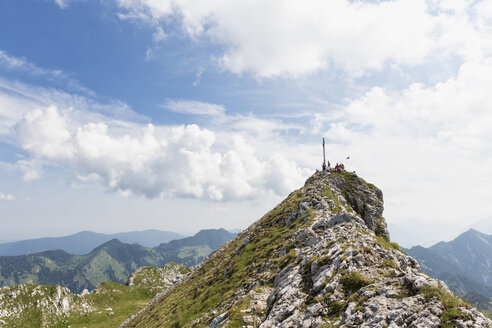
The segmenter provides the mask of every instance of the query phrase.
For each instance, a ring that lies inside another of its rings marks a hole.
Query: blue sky
[[[492,85],[492,1],[438,0],[346,1],[285,1],[101,0],[41,0],[23,1],[5,0],[0,3],[0,209],[3,229],[0,240],[64,234],[85,230],[108,232],[154,228],[189,233],[208,227],[244,228],[303,182],[320,164],[320,139],[325,136],[328,142],[328,157],[334,164],[350,156],[347,167],[380,187],[385,195],[387,221],[404,226],[419,222],[443,222],[463,228],[490,215],[492,147],[492,97],[489,90]]]

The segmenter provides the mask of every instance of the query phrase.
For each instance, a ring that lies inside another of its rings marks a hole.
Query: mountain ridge
[[[131,244],[136,243],[146,247],[155,247],[162,243],[168,242],[172,240],[187,237],[174,232],[152,229],[147,230],[126,232],[110,234],[105,234],[88,231],[83,231],[70,235],[58,237],[47,237],[0,243],[0,256],[11,256],[31,254],[49,250],[60,249],[64,250],[68,253],[78,255],[86,255],[96,247],[110,240],[115,238],[125,243]]]
[[[188,237],[178,244],[173,243],[166,248],[166,244],[161,244],[159,249],[155,248],[147,248],[140,245],[123,243],[117,239],[112,239],[98,246],[86,255],[74,255],[61,250],[53,250],[32,254],[0,257],[0,286],[10,286],[26,283],[35,283],[51,285],[60,285],[68,288],[72,291],[78,293],[85,289],[94,289],[100,283],[107,280],[122,283],[133,272],[138,268],[144,266],[161,266],[166,263],[173,262],[189,265],[194,265],[205,258],[211,252],[218,247],[216,239],[222,242],[236,236],[223,229],[209,229],[197,234],[198,238]]]
[[[492,235],[488,235],[472,228],[448,242],[439,242],[427,248],[415,246],[406,251],[416,258],[427,271],[431,274],[437,275],[444,272],[457,273],[465,277],[478,283],[492,288]],[[488,297],[492,297],[489,293]]]
[[[443,280],[453,291],[488,314],[492,316],[492,286],[490,283],[492,280],[492,235],[488,235],[473,228],[470,228],[449,242],[439,242],[427,248],[421,246],[417,246],[405,250],[417,260],[425,272],[434,278]]]
[[[123,327],[262,327],[452,327],[456,325],[490,327],[491,321],[450,292],[445,284],[422,273],[416,260],[403,253],[396,244],[390,242],[383,214],[383,195],[379,189],[352,173],[346,172],[337,173],[317,172],[307,180],[304,186],[293,192],[282,202],[232,240],[222,246],[201,263],[180,283],[124,323]]]

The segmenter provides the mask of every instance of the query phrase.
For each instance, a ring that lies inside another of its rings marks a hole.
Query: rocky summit
[[[416,260],[402,252],[396,243],[390,242],[383,214],[383,196],[381,191],[353,173],[345,172],[337,173],[317,172],[307,180],[304,186],[290,194],[285,200],[239,235],[213,253],[180,282],[165,293],[161,294],[143,310],[126,322],[124,327],[357,327],[492,327],[492,322],[481,313],[453,294],[443,282],[431,278],[421,271]]]

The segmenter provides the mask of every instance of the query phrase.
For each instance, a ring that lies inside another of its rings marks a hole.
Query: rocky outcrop
[[[190,270],[190,269],[179,264],[175,263],[167,263],[162,268],[152,267],[143,267],[138,269],[132,274],[128,278],[125,284],[128,286],[134,286],[139,287],[139,286],[155,288],[161,291],[174,285],[186,275]]]
[[[354,174],[346,174],[343,176],[336,176],[328,180],[329,187],[337,193],[341,194],[341,198],[340,201],[344,203],[347,202],[351,209],[353,209],[362,219],[368,228],[389,241],[389,234],[387,230],[386,221],[383,219],[382,214],[384,209],[383,202],[383,195],[381,191],[373,185],[366,182],[361,178]]]
[[[113,317],[117,324],[109,324],[109,326],[116,326],[127,318],[130,313],[124,313],[120,311],[128,311],[128,303],[134,295],[141,297],[134,300],[140,302],[144,299],[147,303],[156,294],[167,290],[179,281],[189,270],[188,268],[176,263],[168,263],[163,268],[147,267],[141,267],[127,279],[127,286],[112,282],[106,282],[101,284],[90,293],[86,290],[79,295],[71,293],[67,288],[56,286],[30,285],[21,285],[0,288],[0,327],[68,327],[75,322],[79,325],[93,327],[93,322],[104,322],[106,318]],[[138,310],[139,306],[135,305],[132,312]],[[81,324],[87,321],[87,325]]]
[[[24,285],[16,285],[18,286],[0,288],[0,327],[30,327],[34,326],[49,327],[58,322],[60,318],[64,318],[73,312],[84,314],[89,313],[95,310],[91,303],[73,294],[66,288],[58,286]],[[28,318],[31,313],[44,313],[43,319],[39,324],[31,322]]]
[[[124,327],[393,327],[492,327],[491,321],[450,292],[445,284],[422,273],[417,262],[400,250],[397,244],[391,243],[383,216],[383,197],[381,191],[354,174],[345,172],[333,174],[319,172],[308,179],[304,187],[290,194],[288,198],[230,242],[214,253],[179,284],[129,321]]]

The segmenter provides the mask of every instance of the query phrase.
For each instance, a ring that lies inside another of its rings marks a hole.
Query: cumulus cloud
[[[223,105],[214,104],[210,103],[196,101],[180,100],[168,100],[162,107],[169,110],[179,113],[185,114],[202,115],[207,115],[211,116],[222,115],[225,113],[225,109]]]
[[[487,215],[487,210],[482,204],[490,201],[490,182],[486,177],[490,176],[490,168],[492,164],[492,111],[492,97],[489,91],[492,86],[492,59],[463,63],[456,76],[442,82],[427,86],[417,83],[397,92],[378,87],[374,87],[361,97],[354,99],[337,115],[318,115],[312,122],[324,133],[329,143],[327,148],[341,158],[342,154],[351,153],[350,167],[359,167],[368,179],[379,181],[378,185],[390,196],[387,200],[388,215],[408,219],[424,216],[444,220],[467,217],[475,218]],[[405,203],[395,205],[397,199],[406,199]]]
[[[73,110],[62,110],[52,106],[47,108],[37,109],[26,114],[16,127],[17,138],[21,147],[30,154],[30,158],[18,163],[25,169],[26,179],[39,177],[39,168],[46,166],[57,166],[66,168],[77,181],[97,185],[107,190],[144,195],[150,198],[157,197],[191,197],[215,200],[228,200],[253,198],[266,193],[284,194],[300,184],[309,172],[276,151],[266,157],[259,156],[245,138],[239,134],[231,134],[226,138],[217,138],[216,132],[193,125],[164,126],[140,125],[137,129],[119,130],[115,131],[106,121],[82,123],[76,121]]]
[[[226,48],[218,61],[223,68],[235,73],[250,72],[259,77],[272,77],[282,75],[296,76],[336,65],[349,71],[358,73],[369,69],[379,69],[387,63],[410,65],[421,62],[435,47],[435,35],[439,20],[436,16],[430,14],[425,0],[403,0],[371,2],[340,0],[331,1],[313,0],[302,2],[291,0],[261,1],[257,0],[231,1],[218,0],[203,2],[191,0],[167,0],[163,1],[141,0],[117,0],[118,4],[123,10],[121,17],[129,17],[146,20],[156,24],[178,18],[182,21],[183,31],[192,38],[204,37]]]
[[[195,40],[201,38],[219,46],[221,52],[216,59],[222,68],[237,74],[250,73],[261,78],[284,76],[296,77],[300,75],[325,69],[342,70],[358,75],[375,70],[390,68],[409,68],[431,62],[453,61],[457,56],[465,60],[483,58],[492,51],[491,1],[444,0],[400,0],[386,1],[312,0],[301,2],[293,0],[277,0],[271,1],[247,0],[231,1],[215,0],[204,2],[193,0],[116,0],[121,9],[120,18],[150,22],[159,28],[163,25],[172,25],[179,21],[185,35]]]
[[[388,136],[418,138],[432,138],[478,152],[490,153],[492,150],[490,142],[492,135],[492,114],[490,110],[492,103],[492,96],[489,91],[492,86],[492,59],[479,62],[466,62],[460,68],[457,76],[427,87],[419,83],[412,84],[408,88],[398,92],[388,92],[378,87],[374,87],[361,98],[354,101],[345,109],[344,124],[359,127],[359,132],[367,131],[378,136]]]
[[[6,139],[10,138],[12,134],[12,130],[17,122],[22,119],[25,114],[31,111],[35,108],[49,107],[53,104],[61,108],[77,108],[79,111],[73,111],[71,115],[82,115],[78,119],[82,121],[98,121],[102,120],[109,121],[116,128],[128,129],[135,122],[148,122],[148,118],[138,114],[129,108],[127,104],[117,100],[112,100],[104,102],[100,102],[93,97],[74,93],[70,93],[54,88],[34,86],[17,81],[7,80],[0,77],[0,139]]]
[[[3,200],[9,201],[14,200],[15,200],[15,197],[11,194],[5,194],[0,192],[0,201]]]

